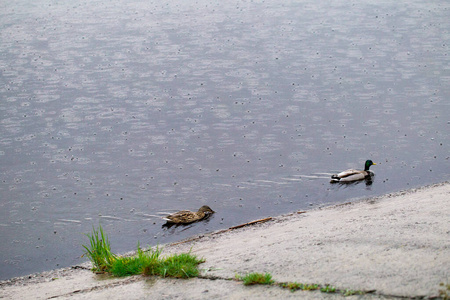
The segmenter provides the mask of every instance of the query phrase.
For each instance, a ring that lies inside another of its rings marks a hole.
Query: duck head
[[[213,214],[214,212],[209,206],[205,205],[201,207],[198,211],[199,212],[203,212],[205,214]]]
[[[372,162],[374,161],[370,160],[366,160],[365,165],[365,169],[363,170],[368,171],[371,165],[375,165],[377,164]]]

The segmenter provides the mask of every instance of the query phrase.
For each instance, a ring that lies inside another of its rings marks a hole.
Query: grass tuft
[[[302,288],[300,289],[305,290],[311,291],[309,290],[315,290],[319,289],[319,285],[317,284],[302,284]]]
[[[439,297],[440,297],[444,300],[450,299],[450,284],[448,284],[440,283],[440,287],[441,286],[444,288],[439,290]]]
[[[154,250],[150,249],[146,251],[143,251],[138,244],[137,249],[137,255],[132,257],[118,257],[111,267],[110,273],[115,276],[119,277],[135,275],[144,273],[147,266],[157,264],[159,261],[159,257],[162,251],[157,248]]]
[[[320,291],[324,293],[334,293],[336,292],[336,288],[332,286],[327,284],[327,285],[324,286],[320,288]]]
[[[289,282],[287,283],[281,283],[280,286],[284,288],[288,289],[292,292],[296,291],[297,290],[301,289],[301,284],[296,282]]]
[[[284,283],[277,283],[280,287],[288,289],[292,292],[299,290],[308,291],[320,290],[320,292],[325,293],[342,293],[344,297],[345,296],[359,295],[363,295],[372,292],[370,291],[367,292],[358,290],[353,290],[345,289],[347,290],[339,289],[337,288],[328,284],[324,285],[314,284],[306,284],[294,282],[286,282]]]
[[[86,255],[93,264],[93,271],[102,272],[108,272],[114,262],[118,257],[112,253],[110,248],[110,244],[107,236],[105,235],[101,226],[100,225],[98,231],[93,227],[93,234],[86,234],[90,241],[90,245],[88,246],[83,245],[85,251],[84,255]]]
[[[346,289],[348,290],[343,290],[342,293],[344,296],[361,295],[362,295],[366,294],[362,291],[356,290],[352,290]]]
[[[199,259],[195,256],[188,253],[183,253],[181,254],[175,254],[168,257],[147,265],[143,270],[143,274],[148,275],[158,275],[162,277],[188,278],[195,277],[199,276],[199,271],[197,266],[205,261],[203,259]]]
[[[237,276],[238,279],[243,281],[244,286],[245,285],[253,285],[258,284],[265,285],[269,285],[274,283],[274,280],[272,280],[272,275],[269,273],[261,274],[263,273],[258,273],[254,272],[256,273],[250,273],[244,276]]]
[[[158,247],[154,250],[150,249],[146,251],[142,250],[138,243],[136,255],[131,257],[121,257],[111,253],[110,244],[100,225],[97,231],[94,227],[92,235],[87,234],[91,244],[88,246],[83,245],[85,251],[85,255],[89,257],[94,266],[93,271],[110,273],[114,276],[120,277],[140,274],[151,275],[156,275],[164,277],[186,278],[197,277],[199,274],[198,265],[204,262],[204,259],[200,259],[190,253],[175,254],[161,259],[161,251]]]
[[[286,283],[281,283],[280,285],[281,287],[289,289],[293,292],[297,290],[301,290],[308,291],[320,289],[318,284],[306,284],[294,282],[288,282]]]

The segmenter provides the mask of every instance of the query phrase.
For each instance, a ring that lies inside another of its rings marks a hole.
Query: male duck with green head
[[[362,180],[368,178],[369,178],[374,175],[373,174],[369,169],[371,165],[376,165],[376,163],[373,163],[372,160],[368,160],[365,162],[365,166],[364,170],[359,170],[349,169],[338,174],[332,175],[331,178],[331,183],[340,182],[350,182]]]

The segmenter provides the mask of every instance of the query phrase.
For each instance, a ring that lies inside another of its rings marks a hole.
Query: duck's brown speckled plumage
[[[196,212],[194,212],[186,210],[180,211],[173,214],[169,215],[164,218],[167,222],[167,223],[176,224],[187,224],[195,222],[201,220],[210,215],[214,213],[214,211],[208,206],[204,205]]]

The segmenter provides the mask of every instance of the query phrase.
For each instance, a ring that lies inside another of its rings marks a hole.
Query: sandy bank
[[[237,273],[242,274],[249,272],[270,272],[276,281],[328,284],[344,289],[375,291],[362,297],[367,298],[402,297],[437,297],[440,283],[450,283],[450,183],[444,183],[431,186],[309,211],[305,213],[281,216],[263,224],[250,226],[217,234],[211,234],[179,244],[166,246],[163,253],[186,252],[192,248],[193,253],[207,260],[201,265],[203,278],[187,280],[162,279],[137,276],[119,279],[96,275],[83,268],[68,268],[0,282],[0,298],[11,299],[46,299],[50,298],[101,299],[140,299],[144,298],[165,299],[208,299],[309,298],[339,298],[343,296],[316,292],[291,292],[275,286],[244,287],[242,283],[231,280]]]

